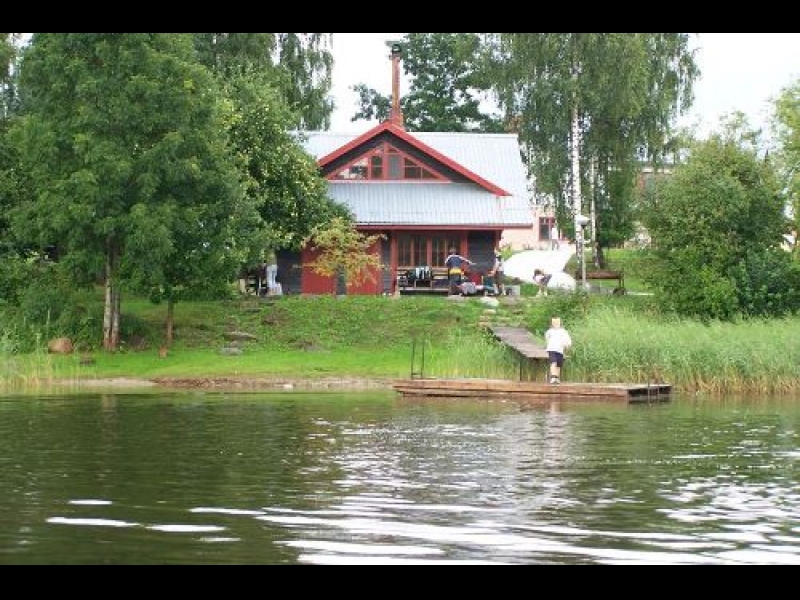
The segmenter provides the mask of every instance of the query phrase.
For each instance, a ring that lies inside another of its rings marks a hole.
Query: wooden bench
[[[610,270],[597,270],[595,271],[587,271],[586,276],[586,281],[616,281],[618,285],[613,291],[614,295],[625,295],[627,292],[625,285],[625,275],[623,270],[616,271]],[[582,279],[582,273],[577,271],[575,277],[579,283]]]
[[[420,278],[409,278],[408,273],[416,272],[416,268],[410,268],[408,269],[401,269],[397,279],[397,289],[400,294],[449,294],[449,279],[446,268],[429,268],[430,277]]]

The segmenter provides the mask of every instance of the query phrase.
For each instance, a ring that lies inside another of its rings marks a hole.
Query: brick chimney
[[[393,78],[392,97],[392,106],[389,121],[396,126],[404,129],[404,117],[401,106],[401,97],[400,93],[401,81],[401,65],[403,57],[403,47],[401,43],[397,42],[391,42],[388,44],[391,48],[391,54]]]

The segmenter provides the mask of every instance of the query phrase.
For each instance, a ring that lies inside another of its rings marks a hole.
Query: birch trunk
[[[109,248],[106,255],[105,278],[104,318],[103,327],[103,348],[107,351],[113,351],[112,338],[114,303],[114,289],[113,278],[114,280],[112,253]]]
[[[170,299],[167,304],[166,328],[165,335],[165,344],[167,348],[171,348],[174,341],[174,324],[175,306],[175,302]]]
[[[104,349],[109,352],[115,352],[119,350],[120,334],[120,318],[121,300],[117,280],[117,266],[118,260],[117,253],[112,243],[109,241],[106,259],[104,320],[103,325],[104,329],[103,344]]]
[[[119,350],[120,346],[121,312],[121,292],[117,283],[115,280],[114,291],[114,307],[112,323],[112,332],[111,337],[112,347],[112,351],[115,352]]]
[[[580,115],[576,99],[572,114],[572,132],[571,136],[572,164],[572,201],[576,218],[581,215],[583,210],[582,199],[581,168],[581,132]],[[576,223],[575,231],[578,261],[582,279],[581,284],[584,289],[586,287],[585,272],[585,248],[584,229]]]

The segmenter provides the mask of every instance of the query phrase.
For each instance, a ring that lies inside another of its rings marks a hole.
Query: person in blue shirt
[[[451,248],[450,254],[446,260],[445,265],[449,279],[450,295],[459,295],[461,292],[460,287],[464,281],[464,276],[469,266],[475,264],[468,259],[460,255],[455,248]]]

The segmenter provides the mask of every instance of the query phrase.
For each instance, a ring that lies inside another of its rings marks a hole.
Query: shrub
[[[763,160],[747,142],[751,136],[735,129],[692,146],[687,163],[677,166],[672,176],[655,183],[647,189],[643,219],[653,239],[652,259],[647,281],[668,307],[685,316],[729,320],[750,309],[762,314],[778,297],[772,291],[775,282],[758,281],[753,276],[766,264],[773,265],[772,260],[764,261],[785,227],[785,201],[771,163]],[[742,299],[750,306],[742,306]]]
[[[13,305],[18,305],[21,295],[30,283],[42,277],[48,268],[13,254],[0,256],[0,301]]]
[[[733,276],[737,283],[739,295],[739,303],[744,314],[753,317],[779,317],[795,314],[800,310],[800,264],[793,260],[790,254],[782,250],[775,249],[761,252],[749,252],[746,257],[733,272]]]

